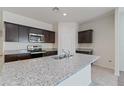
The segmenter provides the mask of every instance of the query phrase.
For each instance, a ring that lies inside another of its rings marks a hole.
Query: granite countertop
[[[22,50],[7,50],[3,53],[6,55],[13,54],[18,54],[27,53],[31,53],[25,49],[20,49]],[[45,52],[52,51],[57,51],[57,49],[55,48],[46,48],[42,50],[44,51],[42,52],[47,51]]]
[[[90,55],[79,54],[75,54],[75,55],[69,58],[65,58],[60,60],[56,60],[51,57],[55,57],[54,56],[39,58],[32,59],[26,60],[18,61],[7,63],[6,62],[3,68],[2,72],[0,76],[0,85],[13,86],[17,85],[20,86],[52,86],[57,85],[64,80],[74,74],[78,71],[90,64],[94,62],[99,58],[98,56]]]

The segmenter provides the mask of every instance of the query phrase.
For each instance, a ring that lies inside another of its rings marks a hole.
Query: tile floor
[[[91,82],[90,86],[117,86],[117,78],[118,77],[114,76],[114,70],[109,69],[94,65],[92,65],[92,84]]]

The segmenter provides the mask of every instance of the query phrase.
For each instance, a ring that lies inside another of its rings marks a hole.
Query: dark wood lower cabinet
[[[41,54],[43,53],[37,54],[33,54],[33,55],[30,53],[14,54],[5,55],[5,62],[8,63],[6,62],[11,62],[15,61],[28,59],[35,58],[48,56],[57,55],[57,51],[46,51],[48,52]]]
[[[43,56],[48,56],[57,55],[57,51],[50,51],[46,52]]]
[[[12,54],[10,55],[5,55],[5,62],[8,62],[17,61],[18,59],[16,54]]]
[[[25,53],[23,54],[17,54],[18,61],[19,60],[30,59],[31,57],[30,53]]]
[[[34,58],[43,57],[43,53],[40,53],[36,54],[31,54],[31,58]]]
[[[5,62],[9,62],[21,60],[28,59],[32,58],[31,57],[30,53],[25,53],[21,54],[15,54],[5,55]]]
[[[92,55],[93,53],[93,51],[76,51],[76,53],[85,54]]]

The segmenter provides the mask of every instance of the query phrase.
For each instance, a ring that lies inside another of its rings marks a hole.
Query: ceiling
[[[41,21],[48,23],[53,24],[57,22],[77,22],[82,23],[89,20],[97,17],[108,13],[114,10],[114,8],[112,7],[59,7],[59,12],[55,13],[57,12],[52,11],[53,7],[10,7],[12,8],[8,7],[4,7],[3,9],[7,11],[15,13],[21,15],[35,19]],[[61,14],[66,13],[67,13],[67,16],[64,16]]]

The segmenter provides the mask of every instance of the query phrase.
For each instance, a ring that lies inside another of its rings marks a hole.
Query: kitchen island
[[[54,56],[45,57],[32,59],[17,61],[12,62],[8,63],[5,63],[4,67],[3,68],[2,72],[0,75],[0,85],[11,86],[47,86],[64,85],[89,85],[91,82],[91,63],[95,62],[99,57],[97,56],[80,54],[76,54],[73,56],[68,58],[60,59],[62,60],[58,59],[58,60],[53,58]],[[79,82],[80,81],[86,81],[84,82]],[[78,82],[81,83],[79,84],[78,83]],[[82,78],[83,77],[85,78]]]

